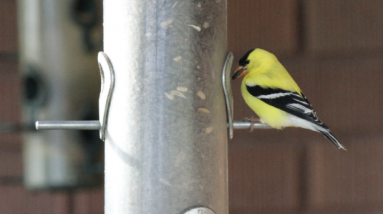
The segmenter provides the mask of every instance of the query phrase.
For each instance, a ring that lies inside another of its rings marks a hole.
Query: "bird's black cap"
[[[246,66],[249,62],[247,59],[250,53],[256,49],[252,49],[248,51],[248,53],[247,51],[245,55],[240,58],[239,63],[240,66]]]

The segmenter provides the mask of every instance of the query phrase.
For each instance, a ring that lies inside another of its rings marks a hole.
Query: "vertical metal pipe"
[[[159,213],[183,213],[194,207],[207,207],[216,213],[223,214],[228,213],[227,160],[227,127],[225,106],[221,80],[221,72],[227,51],[226,0],[204,1],[186,0],[182,1],[172,0],[104,0],[104,50],[110,58],[115,70],[115,87],[110,107],[105,145],[105,214],[124,213],[138,214]]]

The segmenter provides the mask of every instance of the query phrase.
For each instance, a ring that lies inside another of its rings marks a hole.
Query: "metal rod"
[[[95,120],[96,121],[37,121],[36,124],[36,129],[39,130],[98,130],[102,127],[101,126],[99,121]]]
[[[236,129],[250,129],[251,127],[251,123],[249,122],[238,121],[234,121],[233,124],[233,128]],[[271,129],[273,128],[269,126],[269,125],[261,123],[257,122],[259,123],[254,123],[253,126],[254,129]]]
[[[37,121],[36,124],[36,129],[39,130],[92,130],[98,130],[102,127],[101,126],[99,121]],[[233,128],[236,129],[249,129],[251,128],[251,124],[250,122],[238,121],[234,121],[233,124]],[[258,123],[254,123],[253,128],[256,129],[272,129],[272,127],[271,127],[266,124]]]

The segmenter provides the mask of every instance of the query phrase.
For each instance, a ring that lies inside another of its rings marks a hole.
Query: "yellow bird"
[[[284,67],[272,53],[258,48],[249,51],[239,60],[239,64],[232,77],[233,80],[240,77],[243,77],[241,88],[242,96],[249,107],[260,117],[260,121],[267,124],[276,129],[282,129],[285,127],[299,127],[319,132],[332,142],[337,148],[347,150],[330,132],[330,129],[318,118],[315,111],[296,83]]]

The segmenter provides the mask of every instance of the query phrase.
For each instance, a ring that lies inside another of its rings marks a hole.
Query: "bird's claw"
[[[246,117],[241,120],[245,121],[250,122],[251,125],[250,128],[249,132],[252,132],[254,129],[254,125],[256,122],[260,122],[260,119],[256,117],[255,117],[251,116],[253,117],[248,118],[250,117]]]

